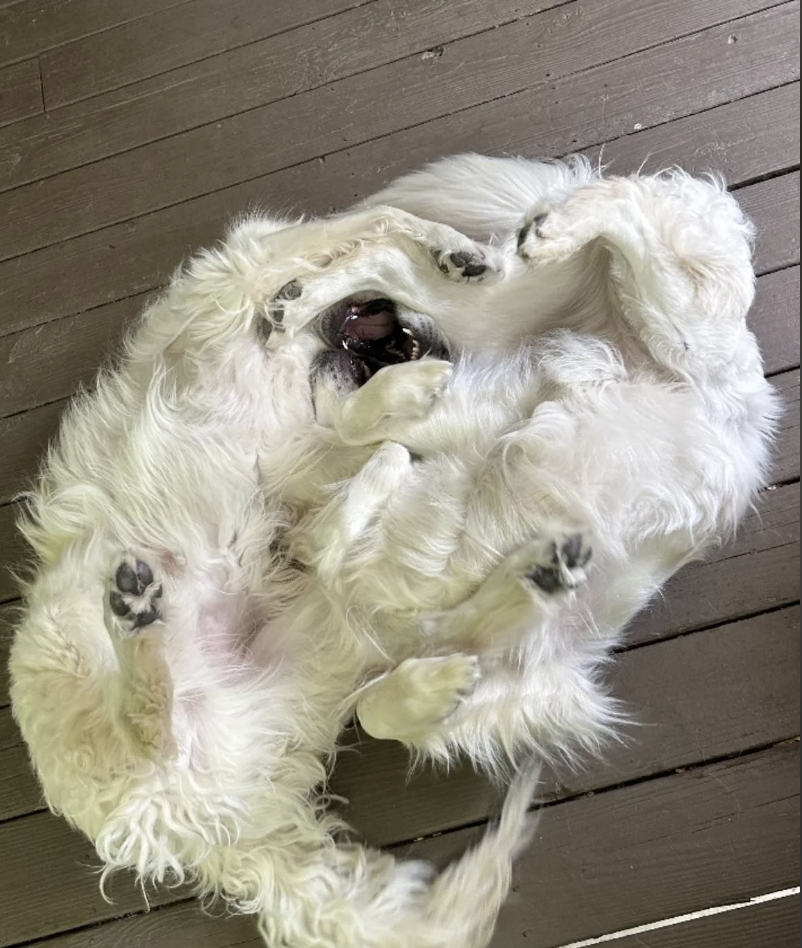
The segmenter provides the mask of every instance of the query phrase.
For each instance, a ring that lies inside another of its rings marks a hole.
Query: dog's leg
[[[342,576],[344,566],[351,555],[355,545],[391,498],[400,488],[412,470],[412,458],[408,450],[400,444],[389,442],[382,446],[359,472],[326,504],[306,531],[304,539],[309,547],[309,560],[314,563],[317,573],[327,586]]]
[[[121,726],[131,739],[134,747],[146,756],[163,761],[174,755],[175,747],[172,731],[173,683],[163,646],[162,606],[163,586],[148,563],[132,555],[124,555],[109,582],[104,605],[105,623],[117,655],[120,674],[116,697]]]
[[[728,362],[744,338],[745,318],[754,296],[754,275],[751,262],[750,227],[733,198],[717,185],[678,174],[653,177],[612,178],[581,187],[556,207],[546,203],[534,208],[518,239],[521,258],[536,266],[568,261],[593,241],[600,240],[611,251],[613,288],[625,323],[658,362],[683,373]]]
[[[366,732],[377,739],[394,740],[409,744],[425,739],[427,734],[447,721],[474,691],[481,677],[478,657],[456,653],[449,656],[407,660],[386,676],[368,688],[359,701],[357,711],[359,719]]]
[[[271,345],[281,346],[283,336],[291,338],[328,309],[350,297],[364,292],[375,297],[385,296],[410,309],[436,318],[445,306],[459,311],[478,304],[476,295],[481,286],[489,285],[504,275],[508,264],[500,251],[483,247],[442,226],[420,222],[419,233],[401,229],[373,236],[355,231],[352,252],[334,255],[330,265],[317,267],[298,265],[298,275],[279,290],[267,306],[267,317],[274,329]],[[437,239],[450,242],[445,250],[432,249],[431,242]],[[455,244],[467,249],[452,250]]]
[[[510,646],[522,634],[544,619],[556,613],[581,584],[586,581],[593,551],[587,538],[582,533],[568,533],[555,539],[532,541],[507,558],[488,578],[471,598],[450,611],[422,614],[418,619],[424,634],[437,648],[451,642],[462,648],[484,649]]]

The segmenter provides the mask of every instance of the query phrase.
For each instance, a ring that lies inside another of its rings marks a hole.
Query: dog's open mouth
[[[385,298],[369,298],[361,296],[348,298],[325,312],[321,318],[319,326],[324,339],[335,351],[345,350],[362,364],[365,381],[383,367],[419,360],[427,355],[448,359],[448,350],[433,328],[428,328],[423,318],[410,320],[410,325],[404,325],[400,319],[398,305]]]

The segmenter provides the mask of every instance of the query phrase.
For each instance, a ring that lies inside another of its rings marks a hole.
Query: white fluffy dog
[[[334,840],[340,824],[324,811],[325,764],[354,708],[366,729],[441,760],[464,753],[494,772],[528,758],[595,748],[619,715],[599,682],[599,669],[629,619],[678,567],[730,533],[763,482],[776,404],[745,318],[754,296],[748,224],[721,186],[676,175],[603,181],[582,164],[549,165],[468,157],[445,162],[388,190],[368,210],[328,221],[296,225],[261,219],[246,222],[218,249],[191,262],[144,317],[122,364],[72,407],[31,502],[25,530],[38,558],[12,654],[12,702],[51,806],[91,837],[108,869],[131,866],[148,880],[192,879],[203,894],[221,894],[239,911],[256,913],[270,948],[483,948],[489,941],[526,820],[533,778],[517,778],[500,825],[476,850],[431,883],[424,867]],[[485,251],[444,224],[497,245]]]

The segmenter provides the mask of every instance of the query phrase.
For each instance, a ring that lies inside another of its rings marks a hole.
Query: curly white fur
[[[524,775],[513,786],[501,825],[474,851],[432,883],[425,867],[334,840],[341,824],[324,810],[325,767],[346,718],[356,706],[367,728],[441,760],[464,752],[494,772],[522,759],[597,747],[620,713],[601,686],[599,671],[627,621],[678,566],[729,534],[763,482],[776,405],[745,319],[753,294],[748,225],[722,187],[678,174],[602,182],[584,164],[546,165],[469,157],[442,163],[378,196],[374,208],[324,222],[245,221],[218,248],[193,260],[145,315],[118,366],[72,406],[34,492],[23,528],[37,556],[12,654],[12,703],[50,804],[94,840],[107,868],[134,867],[145,879],[194,879],[200,893],[222,895],[239,911],[256,913],[270,948],[482,948],[488,943],[522,837],[535,778]],[[385,370],[351,395],[324,381],[313,400],[309,372],[323,345],[311,322],[325,306],[360,290],[389,295],[408,308],[407,319],[434,321],[459,356],[453,369],[432,360]],[[502,278],[468,286],[439,274],[454,252],[483,252],[444,224],[496,245],[483,253]],[[560,590],[546,591],[531,580],[576,533],[593,539],[589,566],[560,562]],[[125,619],[109,598],[121,562],[152,570]],[[276,322],[275,297],[293,279],[304,289]],[[137,629],[136,617],[157,606],[161,619]],[[441,221],[426,224],[388,205]]]

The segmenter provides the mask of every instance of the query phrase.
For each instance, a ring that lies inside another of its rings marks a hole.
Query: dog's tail
[[[507,898],[511,887],[513,862],[534,836],[536,821],[529,813],[540,772],[531,772],[517,777],[510,790],[500,821],[474,849],[452,865],[436,880],[428,894],[426,909],[423,916],[424,931],[429,934],[415,943],[428,948],[484,948],[492,939],[499,912]]]
[[[486,948],[492,938],[500,910],[509,893],[514,859],[529,841],[535,824],[528,814],[537,784],[537,774],[530,773],[515,778],[499,821],[476,846],[433,880],[431,866],[356,845],[336,845],[331,837],[321,847],[307,831],[312,827],[297,826],[286,846],[273,836],[246,853],[237,846],[218,851],[218,864],[206,876],[205,892],[226,896],[235,911],[259,916],[260,932],[269,948]]]
[[[519,230],[527,213],[548,195],[552,199],[563,191],[571,191],[597,177],[597,173],[586,159],[578,157],[565,162],[541,162],[522,159],[497,158],[468,154],[441,160],[420,171],[401,178],[367,201],[370,206],[387,205],[399,208],[422,218],[448,225],[477,240],[484,242],[502,243]]]

